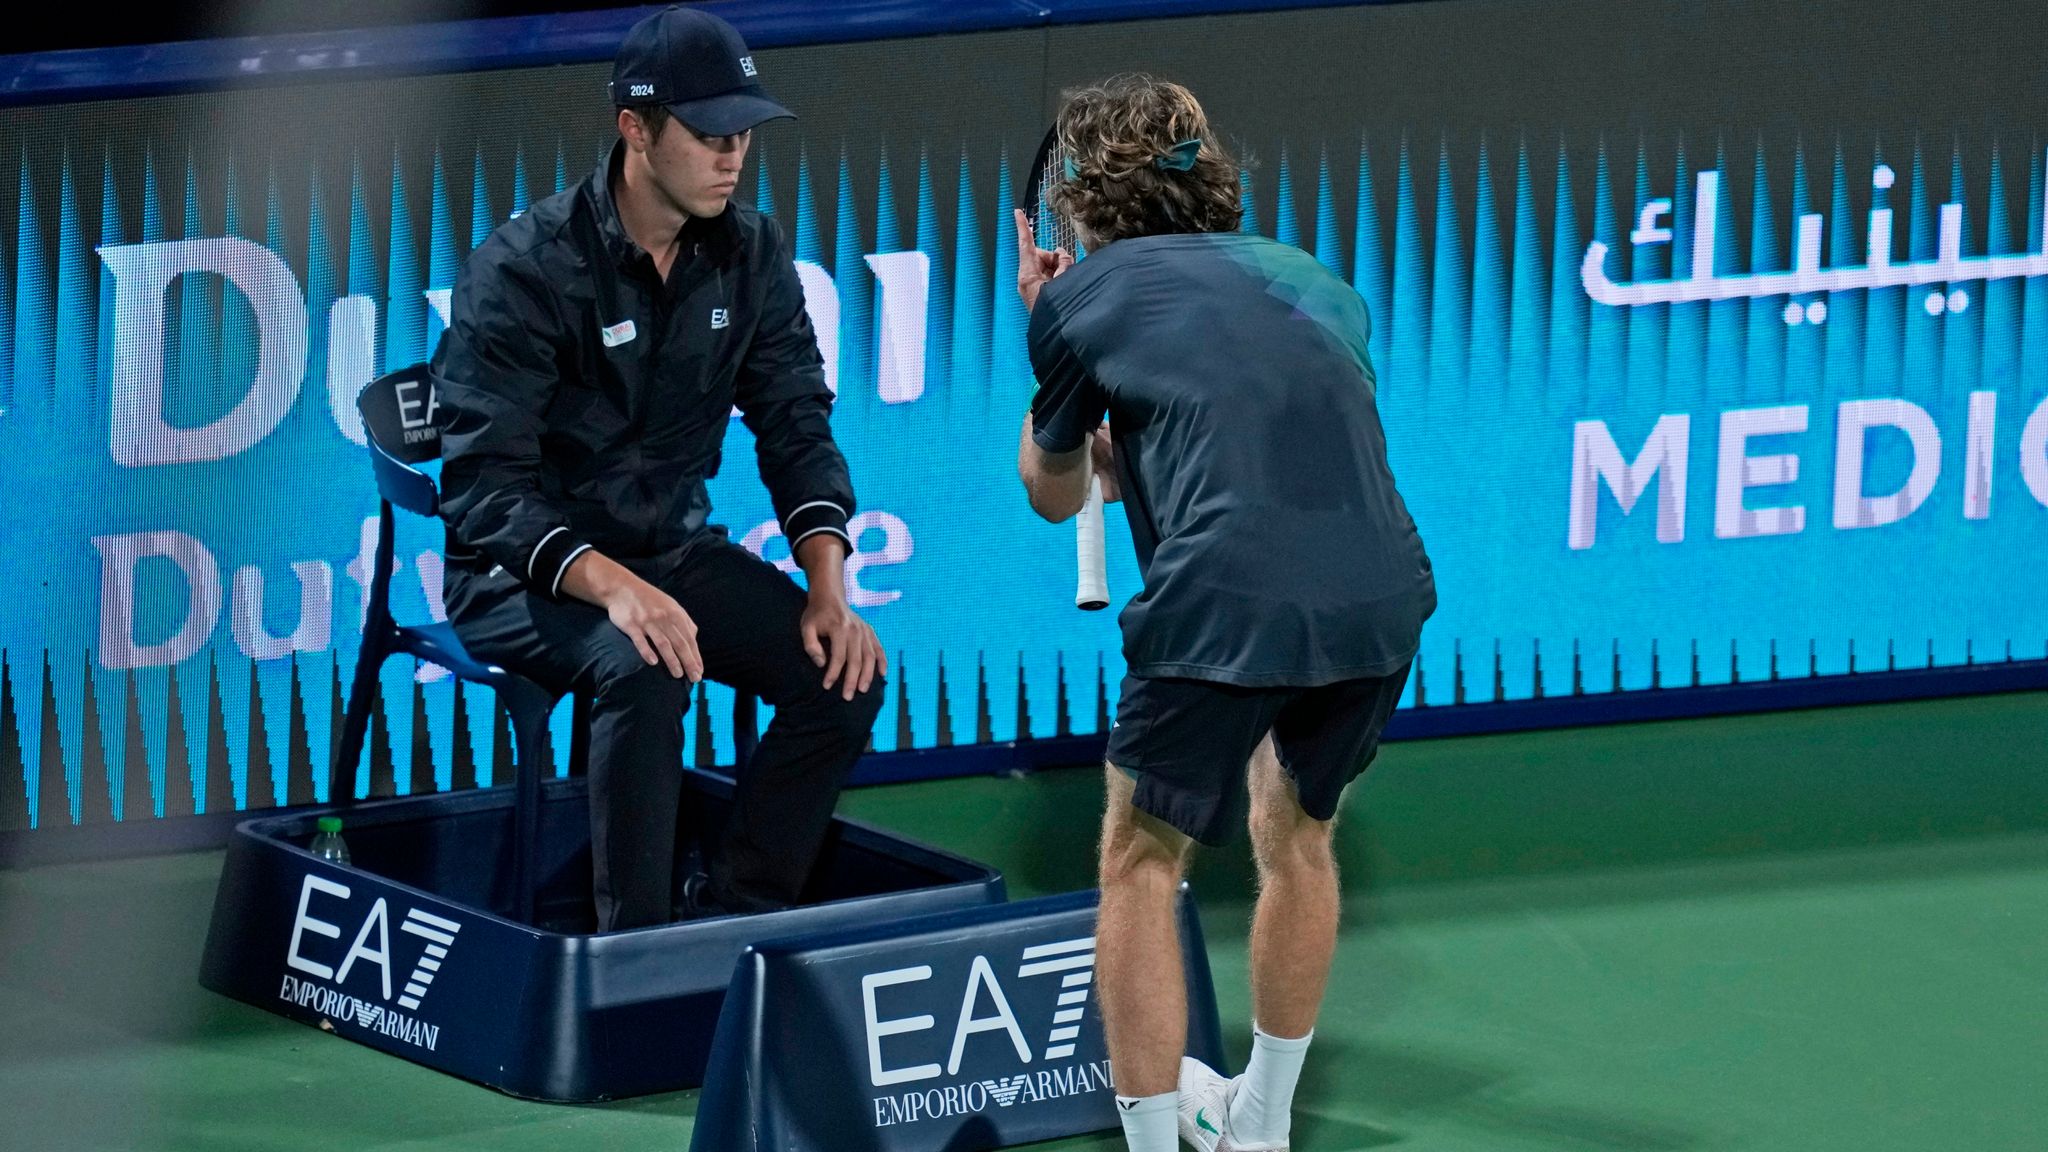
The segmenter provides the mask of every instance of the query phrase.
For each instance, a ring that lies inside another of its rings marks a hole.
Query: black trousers
[[[803,649],[799,626],[807,595],[790,577],[715,531],[707,531],[675,553],[622,564],[674,597],[695,622],[707,677],[759,697],[776,712],[738,784],[732,818],[707,863],[714,897],[731,909],[752,909],[795,903],[814,864],[847,773],[867,744],[884,688],[880,678],[850,702],[822,686],[823,674]],[[683,739],[683,721],[691,700],[691,683],[671,676],[665,665],[649,666],[602,609],[577,600],[547,600],[502,570],[468,572],[450,566],[445,598],[450,621],[470,654],[526,676],[550,691],[585,693],[591,698],[589,777],[595,898],[601,932],[665,922],[671,915]]]

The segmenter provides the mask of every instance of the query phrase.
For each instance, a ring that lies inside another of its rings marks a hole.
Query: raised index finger
[[[1017,228],[1019,247],[1020,265],[1038,266],[1037,254],[1039,250],[1035,242],[1035,235],[1026,213],[1021,209],[1014,209],[1013,213]]]

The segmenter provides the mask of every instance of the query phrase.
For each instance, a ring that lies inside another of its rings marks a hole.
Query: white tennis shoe
[[[1234,1079],[1228,1080],[1199,1060],[1184,1056],[1178,1085],[1179,1131],[1182,1139],[1200,1152],[1289,1152],[1287,1143],[1242,1143],[1234,1141],[1228,1134],[1230,1103],[1239,1082]]]

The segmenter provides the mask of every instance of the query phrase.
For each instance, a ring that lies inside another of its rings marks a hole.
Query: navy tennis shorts
[[[1373,762],[1387,723],[1403,692],[1410,668],[1405,666],[1392,675],[1348,680],[1315,687],[1248,688],[1201,680],[1124,677],[1107,756],[1110,764],[1134,776],[1136,806],[1206,845],[1227,844],[1248,819],[1248,762],[1258,742],[1271,732],[1279,762],[1296,783],[1302,808],[1315,820],[1333,819],[1344,788]]]

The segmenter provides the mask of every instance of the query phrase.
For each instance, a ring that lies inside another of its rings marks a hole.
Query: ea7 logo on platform
[[[1011,989],[1007,989],[986,954],[974,956],[961,993],[945,1062],[911,1063],[919,1043],[912,1035],[939,1030],[934,1014],[884,1015],[904,1009],[881,1003],[884,995],[907,1007],[935,1001],[951,1004],[950,987],[932,988],[936,973],[932,965],[919,965],[863,975],[862,992],[870,1085],[884,1088],[952,1079],[954,1083],[897,1091],[873,1099],[877,1127],[969,1114],[1112,1089],[1108,1060],[1075,1059],[1095,963],[1095,940],[1091,936],[1023,948]],[[925,1037],[926,1055],[937,1056],[936,1037]]]
[[[426,941],[392,1009],[394,963],[388,902],[380,896],[371,905],[354,934],[352,943],[335,967],[307,954],[320,949],[307,936],[342,939],[342,925],[314,916],[311,907],[316,894],[348,902],[351,888],[309,873],[304,880],[286,956],[286,966],[317,979],[285,974],[279,998],[315,1011],[332,1020],[355,1025],[431,1051],[437,1046],[440,1027],[423,1023],[405,1013],[417,1011],[448,956],[462,927],[455,922],[414,907],[406,912],[398,931]],[[381,996],[377,1002],[351,990],[350,975],[359,974],[357,985],[367,991],[370,986],[359,976],[375,967]],[[322,909],[321,915],[341,915],[338,911]]]

